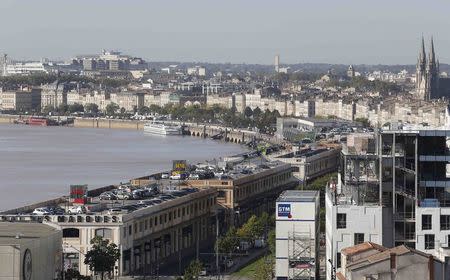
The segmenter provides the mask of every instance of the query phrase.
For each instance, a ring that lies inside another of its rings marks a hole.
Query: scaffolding
[[[296,230],[293,225],[293,230],[288,233],[288,252],[289,274],[289,279],[306,280],[310,280],[315,279],[316,273],[316,248],[315,239],[312,235],[310,225],[309,227],[309,231],[303,231],[303,232]]]

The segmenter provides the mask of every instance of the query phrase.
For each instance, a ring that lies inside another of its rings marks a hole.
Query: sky
[[[117,50],[152,61],[216,62],[273,64],[274,54],[279,54],[281,63],[300,63],[377,64],[415,64],[422,34],[427,41],[434,35],[436,53],[442,63],[450,63],[450,16],[450,1],[440,0],[283,0],[87,0],[0,0],[0,53],[6,53],[14,59],[38,59],[42,57],[53,59],[67,59],[79,54],[95,54],[104,49]]]

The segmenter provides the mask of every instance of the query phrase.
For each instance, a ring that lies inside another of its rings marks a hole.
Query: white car
[[[169,179],[169,174],[165,173],[162,173],[161,175],[161,179]]]
[[[182,179],[181,174],[174,174],[176,175],[171,175],[170,178],[172,180],[181,180]]]
[[[83,206],[73,206],[69,207],[69,208],[67,212],[70,214],[82,214],[87,212],[85,207]]]
[[[35,210],[31,213],[33,214],[36,215],[50,215],[50,213],[48,209],[43,207],[39,208],[33,209]]]

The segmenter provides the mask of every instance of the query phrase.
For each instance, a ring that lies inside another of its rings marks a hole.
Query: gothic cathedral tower
[[[415,84],[417,98],[425,100],[431,100],[429,99],[439,98],[439,61],[435,58],[434,44],[433,39],[431,39],[430,50],[428,57],[428,64],[427,59],[425,52],[424,40],[422,36],[422,42],[420,50],[416,67],[416,86]]]

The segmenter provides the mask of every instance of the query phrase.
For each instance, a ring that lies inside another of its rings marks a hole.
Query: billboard
[[[70,196],[71,200],[75,203],[86,204],[87,200],[87,185],[70,185]]]
[[[172,174],[178,174],[185,173],[187,169],[187,165],[186,160],[173,160],[173,163]]]

